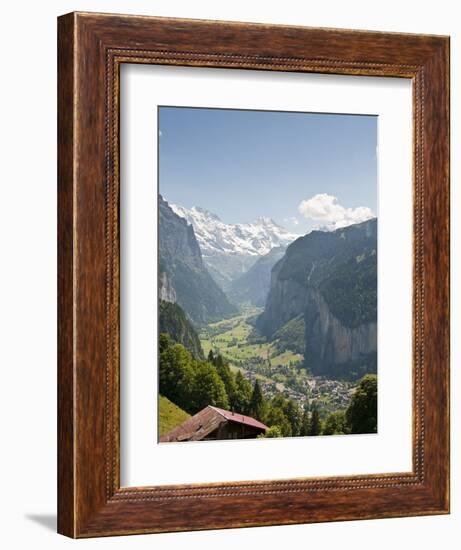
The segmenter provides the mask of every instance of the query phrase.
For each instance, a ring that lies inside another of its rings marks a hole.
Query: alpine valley
[[[341,423],[359,384],[377,371],[377,218],[332,231],[316,230],[304,235],[292,234],[269,218],[261,217],[252,223],[226,224],[216,215],[197,206],[188,209],[159,197],[159,332],[169,336],[161,345],[172,355],[177,343],[191,360],[196,369],[206,371],[204,365],[214,365],[224,385],[219,391],[213,385],[214,397],[203,400],[203,404],[249,412],[258,419],[258,415],[250,406],[251,387],[273,403],[294,403],[311,423],[320,410],[320,421],[327,425],[332,415],[341,415]],[[177,393],[177,385],[165,383],[163,396],[170,408],[179,406],[183,415],[195,414],[199,408]],[[268,426],[281,426],[283,419],[270,421],[272,412],[260,412]],[[241,400],[246,391],[248,395],[247,405],[231,399],[238,394]],[[292,423],[291,435],[310,435],[294,428]],[[335,424],[334,433],[347,433]],[[238,393],[235,387],[244,388]]]

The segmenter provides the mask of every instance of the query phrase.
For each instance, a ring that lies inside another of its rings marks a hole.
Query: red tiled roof
[[[227,420],[238,423],[247,425],[265,430],[269,428],[261,422],[249,416],[244,415],[240,413],[228,411],[214,406],[208,406],[213,409],[223,416]]]
[[[160,437],[160,442],[183,441],[194,441],[203,439],[210,433],[227,421],[247,425],[264,431],[268,428],[264,424],[251,417],[211,406],[207,406],[196,414],[164,435]]]

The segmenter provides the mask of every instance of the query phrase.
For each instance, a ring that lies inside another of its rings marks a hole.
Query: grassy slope
[[[159,398],[159,434],[163,435],[167,433],[175,427],[191,417],[190,415],[170,401],[170,400],[165,397],[160,395]]]

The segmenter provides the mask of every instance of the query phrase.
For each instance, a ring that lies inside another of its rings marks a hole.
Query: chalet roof
[[[197,441],[203,439],[209,434],[219,427],[222,423],[231,422],[242,424],[265,431],[267,426],[253,418],[248,416],[211,406],[207,406],[195,415],[185,421],[166,434],[160,437],[160,442],[185,441]]]
[[[218,408],[219,407],[209,406],[216,411],[228,420],[234,422],[247,425],[265,430],[269,428],[266,425],[259,421],[249,416],[244,415],[240,413],[233,412]]]

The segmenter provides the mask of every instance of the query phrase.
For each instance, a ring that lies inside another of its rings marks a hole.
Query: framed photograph
[[[447,37],[73,12],[58,19],[58,222],[59,244],[58,415],[58,531],[70,538],[449,513],[449,41]]]

